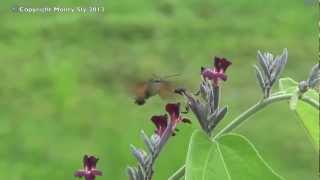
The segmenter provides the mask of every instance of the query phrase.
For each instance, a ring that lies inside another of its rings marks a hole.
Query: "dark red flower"
[[[75,172],[75,176],[78,177],[85,177],[85,180],[94,180],[95,178],[95,176],[102,176],[102,172],[101,171],[96,169],[96,165],[99,159],[94,156],[92,156],[84,155],[83,162],[84,169],[79,170]]]
[[[191,123],[191,121],[189,119],[185,118],[184,119],[181,115],[180,108],[180,103],[170,103],[166,105],[166,110],[168,113],[170,117],[170,122],[171,120],[174,124],[175,126],[178,123],[182,122],[187,123]]]
[[[231,62],[224,58],[215,57],[214,60],[214,66],[217,70],[218,71],[220,72],[221,71],[225,72],[229,65],[230,66],[232,64]]]
[[[225,73],[229,65],[230,66],[232,64],[231,62],[224,58],[215,57],[214,60],[214,66],[212,69],[208,68],[201,68],[201,73],[203,77],[203,78],[208,79],[212,81],[213,85],[218,86],[219,84],[219,80],[227,81],[227,75],[226,77]]]
[[[167,104],[165,108],[169,115],[170,115],[170,119],[173,121],[177,121],[176,122],[180,120],[181,119],[180,112],[180,104],[178,103],[176,104],[170,103],[168,104]]]
[[[168,119],[167,115],[161,115],[159,116],[152,116],[151,119],[154,124],[155,124],[156,128],[155,133],[159,135],[161,137],[166,129],[168,124]]]
[[[182,117],[180,111],[180,103],[168,103],[165,108],[169,115],[170,119],[170,121],[168,120],[168,116],[166,115],[154,116],[153,115],[151,119],[154,124],[155,124],[157,129],[156,128],[155,133],[159,135],[161,137],[168,127],[171,128],[171,132],[175,135],[174,131],[178,131],[176,128],[177,124],[181,122],[186,123],[191,123],[191,121],[189,119],[185,118]]]

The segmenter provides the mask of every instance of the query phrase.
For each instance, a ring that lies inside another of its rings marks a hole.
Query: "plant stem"
[[[169,180],[179,180],[184,176],[185,172],[185,165],[184,165],[176,171],[172,176],[167,179]]]
[[[266,106],[275,102],[277,102],[285,100],[290,100],[290,99],[292,96],[293,95],[289,93],[289,94],[278,95],[276,96],[271,96],[270,98],[264,99],[259,102],[253,106],[243,113],[230,123],[218,133],[216,134],[214,138],[216,138],[223,134],[227,133],[233,130],[238,127],[246,120],[252,116],[254,114],[262,109]],[[319,109],[319,104],[312,99],[308,97],[304,96],[303,95],[300,99],[305,102],[318,109]]]
[[[256,104],[240,115],[214,136],[213,140],[214,139],[220,136],[233,130],[238,127],[246,120],[256,113],[261,110],[268,105],[276,102],[288,100],[292,97],[292,93],[285,93],[287,94],[283,94],[269,97],[269,98],[261,100]],[[185,165],[184,165],[176,171],[168,180],[180,180],[180,178],[184,176],[185,170]],[[301,100],[309,104],[317,109],[319,109],[319,103],[314,100],[310,98],[305,96],[301,96],[300,99]]]
[[[219,132],[216,134],[214,138],[218,137],[223,134],[229,132],[234,129],[238,127],[241,123],[250,117],[257,112],[262,109],[267,105],[277,101],[286,100],[291,98],[291,95],[281,95],[279,96],[271,97],[260,101],[256,104],[240,115],[234,120],[225,127]]]

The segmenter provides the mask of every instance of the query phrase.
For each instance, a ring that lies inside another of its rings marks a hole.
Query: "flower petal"
[[[94,169],[93,171],[92,169],[92,174],[96,176],[102,176],[102,171]]]
[[[166,108],[166,110],[169,114],[171,116],[179,117],[180,113],[180,103],[168,103],[165,108]]]
[[[87,158],[86,165],[89,170],[91,170],[91,169],[96,167],[96,164],[99,159],[94,156],[90,156]]]
[[[161,115],[159,116],[153,116],[151,117],[151,121],[155,124],[156,128],[156,129],[155,133],[159,135],[160,136],[162,135],[166,128],[168,124],[168,119],[167,115]]]
[[[207,68],[203,68],[201,73],[204,79],[208,79],[211,80],[215,78],[215,72],[211,69]]]
[[[88,155],[84,155],[83,160],[83,166],[86,167],[88,159]]]
[[[86,174],[84,170],[79,170],[75,172],[74,176],[77,177],[82,177],[86,175],[84,174]]]
[[[225,72],[229,65],[230,66],[232,63],[225,58],[215,57],[214,58],[214,67],[215,67],[217,71],[223,70],[223,72]]]

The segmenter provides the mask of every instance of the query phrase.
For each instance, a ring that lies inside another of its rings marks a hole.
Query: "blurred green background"
[[[283,48],[287,47],[289,52],[289,60],[283,76],[290,76],[297,80],[305,79],[312,65],[317,62],[317,8],[311,1],[297,0],[258,0],[254,1],[244,0],[127,0],[99,1],[71,0],[51,2],[33,0],[26,2],[18,1],[0,2],[0,172],[0,179],[20,180],[33,179],[73,179],[74,171],[82,167],[82,158],[85,153],[96,154],[100,159],[98,166],[104,172],[104,176],[96,179],[107,179],[122,180],[127,179],[126,166],[136,164],[129,150],[129,144],[143,146],[139,133],[142,128],[150,134],[155,130],[149,119],[152,115],[164,113],[164,102],[158,97],[149,100],[145,106],[141,107],[136,106],[127,88],[133,81],[150,79],[152,74],[165,75],[177,73],[182,74],[174,80],[195,90],[199,82],[199,66],[210,66],[214,55],[223,56],[232,60],[233,64],[228,71],[229,79],[223,86],[222,104],[228,104],[230,108],[226,119],[219,125],[218,130],[243,111],[255,103],[261,96],[252,66],[256,61],[256,51],[259,49],[281,54]],[[267,162],[278,172],[290,180],[317,180],[317,156],[295,114],[289,110],[286,103],[280,103],[264,110],[237,130],[253,142]],[[189,136],[198,125],[193,115],[188,114],[194,122],[191,126],[181,125],[179,134],[171,139],[156,165],[155,180],[165,180],[184,163]],[[29,7],[42,6],[56,6],[69,7],[93,5],[105,6],[105,13],[91,14],[68,13],[56,14],[21,14],[11,12],[10,8],[15,5],[21,5]]]

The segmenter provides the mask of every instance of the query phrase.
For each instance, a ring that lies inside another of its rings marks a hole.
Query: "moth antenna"
[[[172,74],[170,75],[164,76],[160,79],[168,79],[174,77],[182,75],[180,74]]]
[[[153,73],[152,74],[153,79],[159,79],[161,78],[157,75]]]

